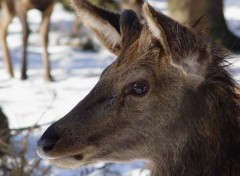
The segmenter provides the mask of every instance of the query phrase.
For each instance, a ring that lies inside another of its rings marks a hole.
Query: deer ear
[[[163,19],[163,21],[160,21],[159,18],[160,16],[164,16],[165,15],[160,13],[162,12],[157,12],[146,2],[145,4],[144,2],[143,8],[144,16],[150,31],[155,38],[159,39],[161,43],[166,54],[167,55],[171,55],[170,47],[168,42],[167,35],[168,35],[164,29],[164,24],[165,26],[168,22],[168,19]],[[167,30],[169,30],[168,28]]]
[[[207,59],[204,57],[200,57],[203,55],[207,57],[208,55],[208,46],[207,46],[199,40],[197,40],[196,35],[188,28],[184,26],[163,14],[155,10],[147,2],[143,6],[144,17],[145,17],[148,27],[153,36],[159,40],[170,63],[177,67],[182,69],[186,73],[192,75],[199,76],[203,76],[205,69]]]
[[[143,8],[144,16],[147,22],[147,24],[153,36],[158,39],[161,43],[166,54],[166,55],[170,56],[174,59],[180,58],[184,58],[185,50],[186,52],[194,46],[196,39],[196,37],[194,33],[188,28],[182,25],[176,21],[165,15],[160,12],[157,11],[147,3],[146,2],[143,6]]]
[[[93,5],[86,0],[72,0],[72,4],[76,11],[78,15],[86,26],[90,28],[104,46],[110,50],[112,52],[117,55],[119,54],[121,47],[120,24],[119,26],[119,23],[120,15],[106,10],[102,8]]]

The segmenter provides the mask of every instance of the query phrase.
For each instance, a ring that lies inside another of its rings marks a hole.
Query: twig
[[[52,124],[54,122],[50,122],[43,124],[40,125],[38,124],[39,122],[50,108],[51,108],[53,104],[56,99],[57,96],[56,91],[53,90],[53,97],[50,103],[46,108],[41,114],[40,116],[34,124],[34,125],[28,127],[18,128],[14,128],[10,129],[11,132],[15,132],[15,135],[21,133],[22,131],[31,130],[35,129],[40,128],[43,126]]]
[[[29,173],[29,175],[33,174],[34,170],[37,168],[38,168],[39,165],[41,161],[41,159],[37,159],[33,164],[30,169],[28,173]]]
[[[44,126],[49,125],[55,122],[53,121],[51,122],[49,122],[41,124],[36,124],[32,126],[20,128],[14,128],[10,129],[11,132],[20,133],[23,131],[27,131],[25,130],[29,131],[27,130],[32,130],[40,128]]]
[[[10,153],[11,150],[8,144],[1,140],[3,139],[0,139],[0,140],[0,148],[1,152],[6,153]]]
[[[52,168],[52,166],[48,166],[43,172],[42,175],[47,176],[45,175],[49,175],[49,173]]]

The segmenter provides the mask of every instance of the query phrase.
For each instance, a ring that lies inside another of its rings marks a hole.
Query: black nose
[[[59,139],[60,137],[58,133],[56,132],[55,127],[56,126],[51,125],[43,134],[39,140],[38,139],[37,146],[41,148],[44,152],[48,152],[52,150],[54,147],[56,143]]]

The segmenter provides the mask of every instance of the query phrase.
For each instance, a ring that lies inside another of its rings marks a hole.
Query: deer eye
[[[143,95],[148,91],[149,87],[147,83],[145,82],[136,82],[132,84],[132,88],[131,91],[133,95]]]

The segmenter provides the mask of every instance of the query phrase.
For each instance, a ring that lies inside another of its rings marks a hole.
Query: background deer
[[[1,40],[3,55],[3,60],[4,58],[6,68],[10,76],[12,77],[14,76],[9,54],[6,38],[7,36],[7,29],[15,14],[19,17],[22,26],[23,42],[22,64],[21,79],[27,79],[27,72],[26,74],[27,66],[27,57],[26,59],[27,51],[27,45],[29,33],[29,29],[27,19],[27,11],[34,8],[40,10],[42,13],[42,22],[40,31],[42,36],[43,56],[42,55],[45,72],[45,80],[52,80],[50,72],[50,68],[47,48],[48,44],[48,38],[49,22],[50,18],[53,8],[54,4],[54,0],[1,0],[2,14],[0,24],[0,30]]]
[[[73,5],[84,22],[97,36],[108,49],[117,55],[117,59],[102,73],[99,81],[89,94],[61,119],[50,126],[44,133],[38,142],[38,154],[51,163],[62,168],[73,168],[94,163],[99,161],[122,162],[137,159],[143,159],[148,161],[152,176],[168,176],[172,175],[185,176],[207,176],[211,175],[226,176],[235,176],[240,175],[240,141],[239,96],[236,92],[236,83],[226,69],[225,58],[229,53],[217,43],[208,38],[201,25],[197,24],[190,28],[182,25],[161,13],[156,11],[146,2],[143,7],[143,13],[147,24],[141,24],[136,14],[130,10],[123,11],[120,15],[113,13],[92,5],[85,0],[73,0]]]

